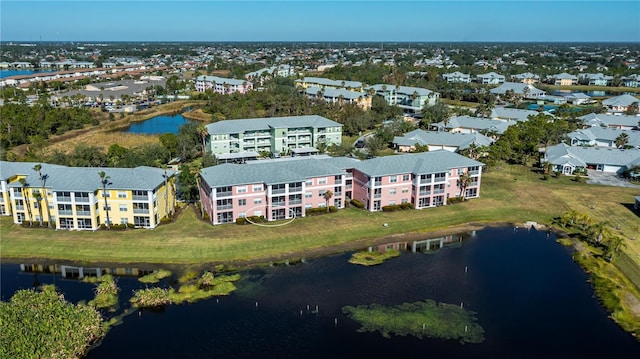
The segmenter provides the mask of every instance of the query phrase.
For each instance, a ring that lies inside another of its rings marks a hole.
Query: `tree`
[[[21,185],[21,192],[22,192],[27,211],[29,218],[30,226],[34,225],[33,224],[33,218],[31,208],[31,204],[27,188],[29,185],[26,180],[25,178],[21,178],[20,177],[19,182]]]
[[[448,119],[450,114],[449,109],[445,104],[439,102],[431,106],[425,106],[422,111],[424,117],[423,118],[420,125],[421,128],[428,128],[430,124],[439,122],[443,122]]]
[[[329,212],[329,202],[332,197],[333,197],[333,192],[330,190],[328,190],[324,192],[323,196],[326,202],[327,212]]]
[[[601,244],[606,241],[611,237],[611,232],[608,227],[608,222],[598,222],[593,224],[589,225],[587,233],[589,240],[594,243]]]
[[[637,115],[639,111],[639,104],[636,100],[636,102],[634,102],[626,108],[625,115]]]
[[[615,140],[615,144],[617,148],[624,148],[627,144],[629,140],[629,138],[628,134],[624,133],[621,133]]]
[[[38,190],[34,190],[33,192],[34,200],[35,198],[37,205],[38,203],[39,216],[40,214],[39,221],[39,226],[42,227],[43,225],[43,220],[42,201],[43,197],[40,191]]]
[[[106,186],[111,184],[109,175],[108,177],[104,171],[99,171],[101,172],[98,172],[102,186],[102,193],[104,200],[104,208],[106,213],[106,217],[105,224],[108,230],[110,228],[109,209],[107,199],[108,198],[106,190]]]
[[[464,200],[465,200],[466,194],[466,190],[468,186],[471,182],[471,177],[469,172],[468,170],[461,174],[460,174],[458,179],[457,184],[460,189],[460,197]]]
[[[189,169],[190,173],[193,175],[196,182],[197,192],[198,199],[200,200],[200,214],[203,218],[204,216],[204,206],[201,200],[200,191],[200,173],[202,169],[202,164],[198,161],[197,161],[193,163]]]
[[[47,224],[48,228],[51,228],[51,216],[49,207],[48,196],[46,188],[46,180],[48,179],[48,175],[46,174],[42,174],[42,165],[40,164],[36,164],[33,169],[38,173],[39,179],[41,183],[42,192],[44,193],[40,194],[44,197],[46,209],[47,211],[47,220],[48,218]],[[40,223],[42,227],[42,215],[41,217],[41,221]]]

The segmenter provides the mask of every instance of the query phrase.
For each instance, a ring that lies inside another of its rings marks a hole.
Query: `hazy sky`
[[[516,1],[456,1],[301,1],[103,1],[97,0],[75,1],[54,1],[0,0],[0,40],[5,41],[264,41],[533,41],[640,41],[640,1],[552,1],[538,0]]]

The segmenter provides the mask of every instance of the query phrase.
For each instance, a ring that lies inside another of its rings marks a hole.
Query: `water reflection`
[[[81,280],[87,277],[100,277],[107,274],[119,277],[141,277],[153,273],[155,273],[159,270],[152,270],[129,267],[117,267],[113,268],[105,267],[85,267],[68,265],[50,264],[20,264],[20,271],[26,273],[39,273],[58,274],[65,279],[77,279]]]

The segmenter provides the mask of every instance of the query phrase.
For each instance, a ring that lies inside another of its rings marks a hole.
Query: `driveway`
[[[640,185],[636,185],[631,183],[625,179],[619,177],[614,173],[605,173],[605,172],[589,170],[587,183],[591,184],[595,184],[611,186],[623,187],[640,188]]]

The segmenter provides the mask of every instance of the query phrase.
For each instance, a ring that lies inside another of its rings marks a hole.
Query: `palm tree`
[[[611,237],[611,233],[608,227],[608,222],[598,222],[589,226],[588,231],[589,240],[599,244]]]
[[[110,228],[109,209],[107,199],[106,186],[111,184],[111,182],[109,182],[110,176],[107,176],[105,172],[103,171],[98,172],[101,181],[102,187],[102,193],[104,200],[104,207],[106,214],[106,219],[105,224],[107,229],[111,229]]]
[[[206,139],[209,134],[207,128],[203,125],[199,125],[197,128],[197,132],[201,138],[202,142],[202,154],[204,155],[206,152]]]
[[[329,212],[329,202],[332,197],[333,197],[333,192],[330,190],[326,190],[328,191],[324,192],[323,196],[326,202],[327,212]]]
[[[628,134],[624,133],[621,133],[615,140],[615,144],[617,148],[624,148],[627,144],[629,140],[629,138]]]
[[[466,194],[466,190],[468,186],[471,181],[471,177],[469,172],[468,170],[461,174],[460,174],[457,182],[458,186],[460,189],[461,193],[460,197],[464,200],[465,200]]]
[[[38,209],[40,214],[39,220],[39,224],[41,228],[43,225],[43,221],[42,202],[42,195],[40,191],[39,190],[35,190],[32,194],[33,194],[35,200],[38,205]]]
[[[29,195],[27,190],[28,184],[25,178],[20,178],[19,181],[22,187],[21,190],[26,206],[27,211],[29,218],[30,226],[34,225],[33,224],[33,218],[31,209],[31,205]]]
[[[51,228],[51,215],[49,207],[48,196],[46,188],[46,180],[48,179],[48,175],[46,174],[42,174],[42,165],[40,164],[36,164],[33,169],[38,173],[41,184],[42,191],[45,193],[41,194],[44,198],[47,211],[47,220],[48,218],[47,224],[48,228]],[[42,215],[41,217],[41,222],[42,220]],[[42,226],[42,221],[41,224]]]
[[[200,194],[200,173],[202,169],[202,164],[198,161],[192,164],[189,170],[190,172],[194,177],[196,181],[198,196],[200,199],[200,214],[203,218],[204,216],[204,208]]]

